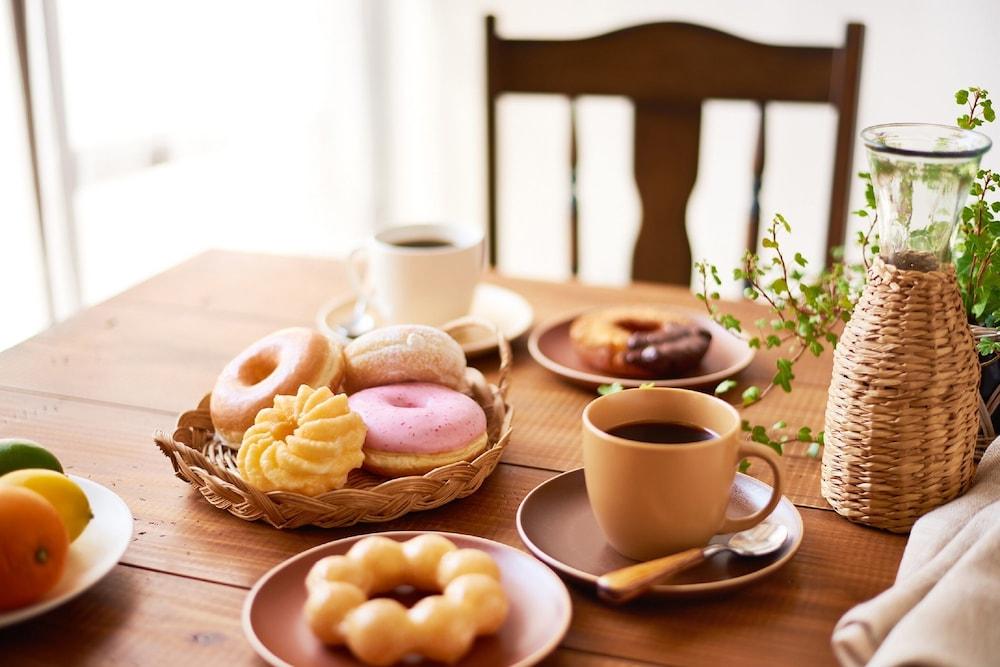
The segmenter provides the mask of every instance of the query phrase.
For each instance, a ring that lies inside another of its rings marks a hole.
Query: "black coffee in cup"
[[[638,421],[622,424],[609,429],[607,433],[613,436],[639,442],[657,444],[682,444],[700,442],[717,438],[718,434],[703,427],[680,422],[666,421]]]
[[[419,248],[423,249],[442,248],[448,248],[455,247],[449,241],[437,239],[415,239],[411,240],[392,242],[392,245],[405,248]]]

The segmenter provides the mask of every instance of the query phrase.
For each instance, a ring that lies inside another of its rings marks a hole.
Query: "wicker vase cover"
[[[929,272],[901,270],[877,260],[868,272],[868,283],[835,350],[833,372],[826,413],[821,492],[837,512],[851,520],[895,532],[907,532],[919,516],[963,493],[973,476],[978,419],[979,365],[952,266]]]

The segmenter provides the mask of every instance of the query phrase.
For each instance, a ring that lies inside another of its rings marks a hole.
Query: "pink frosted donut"
[[[420,475],[443,465],[473,458],[487,447],[486,418],[481,406],[467,396],[444,386],[428,383],[404,383],[372,387],[349,396],[349,408],[361,416],[368,429],[364,447],[364,469],[386,476]]]

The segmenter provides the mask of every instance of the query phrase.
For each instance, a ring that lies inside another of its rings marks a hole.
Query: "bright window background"
[[[75,200],[81,263],[82,298],[86,304],[98,301],[207,247],[283,252],[333,253],[360,240],[371,226],[370,121],[360,3],[298,2],[294,3],[180,2],[142,3],[103,0],[96,3],[59,2],[69,141],[77,155],[81,182]]]
[[[1000,19],[1000,2],[978,0],[964,6],[977,20],[955,21],[953,7],[932,1],[700,1],[482,0],[200,1],[137,3],[125,0],[53,1],[58,17],[68,145],[76,182],[70,206],[78,243],[81,305],[92,304],[207,248],[341,257],[378,227],[417,221],[446,221],[482,227],[486,218],[483,16],[494,12],[503,36],[568,38],[595,34],[632,24],[669,19],[701,23],[753,39],[786,44],[840,44],[849,20],[867,24],[858,126],[897,120],[951,121],[956,115],[950,96],[956,88],[976,83],[1000,93],[1000,74],[989,46]],[[501,267],[509,273],[556,279],[567,277],[569,113],[567,101],[547,96],[509,96],[500,106]],[[631,173],[632,109],[624,98],[585,98],[578,102],[582,279],[607,283],[625,283],[641,210]],[[0,349],[49,324],[10,18],[0,13],[0,306],[7,315],[0,330]],[[709,102],[704,110],[699,178],[687,208],[694,253],[728,267],[738,261],[749,205],[757,111],[747,102]],[[835,115],[828,108],[806,105],[771,105],[762,213],[783,212],[796,226],[792,243],[816,260],[821,256],[831,177]],[[861,149],[855,156],[857,171],[865,167]]]
[[[35,333],[47,324],[48,316],[40,234],[35,217],[35,205],[17,62],[12,28],[7,15],[0,11],[4,18],[0,22],[0,313],[0,349]]]

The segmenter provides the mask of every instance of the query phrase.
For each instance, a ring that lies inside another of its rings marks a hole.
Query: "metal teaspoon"
[[[694,566],[721,552],[730,551],[740,556],[761,556],[773,553],[783,545],[789,533],[784,525],[764,522],[748,530],[735,534],[724,544],[710,544],[702,548],[697,547],[664,557],[615,570],[600,577],[597,582],[598,595],[604,600],[618,604],[632,600],[663,579]]]

